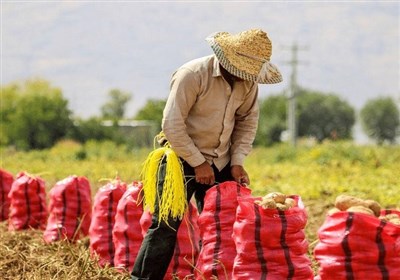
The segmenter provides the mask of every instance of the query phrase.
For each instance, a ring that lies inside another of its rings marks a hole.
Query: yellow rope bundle
[[[174,151],[173,151],[168,144],[163,147],[156,149],[150,153],[144,163],[142,174],[144,197],[144,207],[148,209],[151,213],[154,213],[155,209],[156,198],[158,198],[159,216],[159,222],[163,221],[168,224],[168,217],[182,219],[186,210],[187,205],[186,194],[186,189],[184,183],[184,173],[182,164]],[[159,177],[158,173],[160,169],[160,165],[165,157],[166,161],[166,169],[161,198],[157,186]]]

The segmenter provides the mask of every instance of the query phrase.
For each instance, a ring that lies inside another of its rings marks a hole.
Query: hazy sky
[[[267,32],[273,44],[272,60],[283,72],[284,82],[278,85],[260,85],[260,98],[277,93],[288,87],[292,67],[287,63],[291,58],[290,46],[295,43],[306,48],[298,52],[298,58],[303,64],[298,64],[298,81],[301,86],[316,90],[335,93],[359,110],[367,100],[381,96],[393,96],[400,102],[400,5],[398,1],[372,1],[368,2],[350,1],[285,1],[258,2],[248,1],[237,2],[229,1],[146,1],[140,2],[126,1],[3,1],[1,5],[1,71],[1,84],[38,77],[48,80],[55,86],[61,88],[75,114],[84,117],[99,115],[101,105],[107,101],[107,93],[114,88],[133,93],[133,101],[129,104],[128,117],[132,117],[148,98],[167,98],[170,76],[174,70],[186,61],[213,53],[204,38],[215,31],[224,31],[235,33],[251,28],[261,28]]]

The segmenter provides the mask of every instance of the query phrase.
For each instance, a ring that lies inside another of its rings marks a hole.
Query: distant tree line
[[[296,112],[297,127],[298,127],[297,135],[300,137],[312,137],[321,142],[326,139],[351,139],[352,135],[352,129],[355,123],[355,110],[346,102],[340,99],[337,95],[331,94],[325,94],[321,92],[300,89],[296,97],[298,106]],[[287,128],[287,99],[283,93],[271,96],[261,101],[260,106],[260,110],[261,116],[259,122],[259,132],[256,138],[256,144],[267,145],[267,146],[281,141],[281,135]]]
[[[96,116],[86,119],[76,118],[68,107],[68,101],[63,97],[61,89],[52,86],[48,81],[38,79],[26,81],[22,83],[13,83],[2,87],[0,114],[1,121],[0,128],[0,142],[1,146],[12,145],[19,149],[41,149],[53,146],[57,141],[67,138],[82,142],[93,139],[98,140],[109,140],[119,143],[124,143],[128,141],[126,137],[118,128],[118,121],[125,118],[126,106],[133,96],[129,93],[113,88],[108,94],[108,100],[101,108],[101,116]],[[352,131],[357,115],[355,110],[348,103],[332,93],[328,94],[316,91],[301,89],[297,96],[298,104],[297,109],[298,137],[312,137],[320,142],[326,139],[352,139]],[[393,144],[400,133],[400,116],[399,109],[393,99],[388,97],[380,97],[368,101],[358,114],[364,131],[368,136],[379,144],[386,142]],[[269,146],[282,141],[282,136],[287,129],[287,98],[283,92],[260,100],[260,115],[258,132],[256,136],[255,145]],[[162,114],[166,100],[150,99],[132,119],[137,120],[153,121],[157,132],[161,129]],[[104,125],[105,120],[111,121],[113,125],[109,126]]]
[[[302,137],[312,137],[321,142],[326,139],[336,140],[345,139],[352,139],[352,132],[357,116],[355,109],[346,102],[333,93],[328,94],[316,91],[304,89],[300,89],[296,96],[298,105],[296,115],[298,126],[297,136]],[[397,138],[400,134],[400,112],[394,100],[389,97],[379,97],[369,100],[363,107],[358,115],[363,129],[367,136],[379,144],[386,142],[394,144]],[[260,115],[258,133],[256,137],[255,144],[268,146],[281,141],[281,137],[287,128],[287,98],[283,92],[279,94],[273,95],[260,101]]]

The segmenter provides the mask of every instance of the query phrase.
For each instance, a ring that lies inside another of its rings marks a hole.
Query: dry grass
[[[38,280],[57,279],[91,279],[104,280],[108,279],[123,280],[131,279],[128,273],[122,273],[117,271],[111,267],[100,268],[97,264],[97,260],[91,257],[89,251],[89,238],[86,237],[75,244],[61,241],[50,244],[46,244],[43,240],[43,231],[33,229],[13,232],[8,231],[7,226],[7,222],[0,222],[0,279],[11,279],[15,280],[20,279]],[[319,213],[308,218],[307,232],[316,232],[325,217],[325,211],[332,206],[324,200],[319,201],[315,200],[309,202],[307,206]],[[312,254],[313,249],[316,240],[310,240],[309,256],[313,264],[314,273],[316,274],[318,268]],[[315,238],[314,233],[311,238]]]
[[[45,244],[42,237],[44,232],[37,230],[29,230],[14,232],[8,232],[6,221],[0,224],[0,279],[11,279],[15,280],[20,279],[38,280],[57,279],[91,279],[104,280],[108,279],[119,280],[123,280],[130,279],[128,274],[121,273],[110,267],[101,268],[97,265],[97,261],[90,257],[89,248],[89,242],[88,238],[83,239],[75,244],[67,242],[58,242],[51,244]]]
[[[376,200],[386,209],[400,208],[400,198],[398,174],[400,167],[400,150],[398,146],[376,147],[360,147],[345,143],[328,143],[310,147],[300,147],[296,151],[284,146],[276,146],[269,149],[259,148],[246,160],[247,170],[251,172],[253,193],[258,196],[275,190],[288,194],[297,194],[301,196],[306,207],[308,215],[308,221],[306,229],[306,236],[309,243],[309,255],[313,263],[314,273],[317,269],[317,265],[311,253],[316,244],[318,228],[323,224],[326,213],[332,207],[336,196],[343,193]],[[75,244],[62,242],[46,245],[43,241],[41,231],[32,230],[17,232],[8,232],[7,224],[3,222],[0,226],[0,279],[27,279],[31,280],[62,279],[129,279],[129,275],[120,273],[111,268],[102,268],[90,257],[88,237]],[[138,179],[141,167],[148,151],[128,151],[109,145],[94,145],[77,146],[75,150],[70,148],[71,143],[63,143],[48,151],[33,151],[26,153],[9,150],[0,150],[3,156],[2,167],[14,174],[22,170],[26,170],[33,174],[48,171],[43,177],[47,183],[48,191],[59,180],[73,174],[86,176],[92,184],[92,194],[96,193],[101,184],[98,179],[113,177],[117,171],[123,181],[130,182]],[[87,155],[85,159],[76,159],[76,154],[83,149]]]

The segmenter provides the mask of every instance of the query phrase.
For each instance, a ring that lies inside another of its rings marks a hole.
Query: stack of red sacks
[[[250,189],[233,181],[228,181],[214,186],[207,191],[204,201],[204,208],[198,219],[198,223],[202,242],[202,247],[197,261],[195,275],[197,279],[211,279],[216,278],[222,280],[231,280],[234,261],[236,254],[236,249],[234,240],[232,239],[233,227],[235,221],[236,211],[238,204],[238,198],[243,196],[245,197],[251,194]]]
[[[13,175],[7,171],[3,169],[0,169],[0,222],[2,221],[6,221],[8,218],[9,214],[10,200],[8,197],[8,195],[11,189],[12,184],[14,180]]]
[[[299,197],[295,195],[289,196],[293,201],[293,207],[284,210],[263,208],[257,202],[261,198],[252,196],[249,188],[232,181],[228,181],[214,186],[207,191],[205,198],[204,210],[200,215],[198,221],[202,241],[202,245],[195,272],[196,279],[224,279],[228,280],[267,279],[298,279],[311,280],[314,276],[311,267],[311,262],[307,255],[308,243],[305,237],[305,228],[307,221],[307,216],[304,206]]]
[[[91,218],[91,189],[89,181],[86,177],[70,176],[56,183],[49,193],[49,216],[44,234],[44,240],[48,243],[61,240],[75,241],[88,234]]]
[[[295,206],[287,210],[271,209],[265,209],[254,202],[261,198],[253,197],[238,197],[239,203],[233,228],[233,238],[235,242],[237,253],[234,263],[232,278],[233,280],[262,279],[313,279],[314,276],[311,267],[311,262],[307,255],[308,249],[308,243],[305,237],[305,227],[307,223],[307,216],[305,208],[299,196],[294,195],[290,196],[295,202]]]
[[[89,248],[92,257],[97,256],[99,265],[101,266],[114,265],[114,254],[115,252],[112,233],[115,222],[115,216],[118,203],[126,190],[126,183],[122,182],[118,177],[99,189],[95,196],[93,205],[92,218],[89,230],[90,244]]]
[[[9,230],[20,230],[32,228],[37,229],[44,229],[46,225],[48,211],[47,213],[45,182],[40,177],[31,175],[25,172],[20,172],[17,176],[11,187],[8,197],[10,201],[9,222]]]
[[[115,218],[115,222],[112,234],[113,234],[113,240],[115,249],[114,262],[114,266],[121,271],[131,271],[135,260],[143,239],[142,231],[140,223],[140,219],[143,213],[143,208],[141,204],[141,196],[142,186],[141,182],[137,182],[135,181],[129,186],[118,203]]]
[[[379,218],[375,216],[363,213],[343,211],[328,214],[324,223],[318,230],[319,241],[314,250],[314,254],[319,266],[319,274],[316,279],[328,280],[345,279],[400,279],[400,226],[380,218],[388,214],[395,214],[400,217],[400,211],[396,210],[383,210]]]

